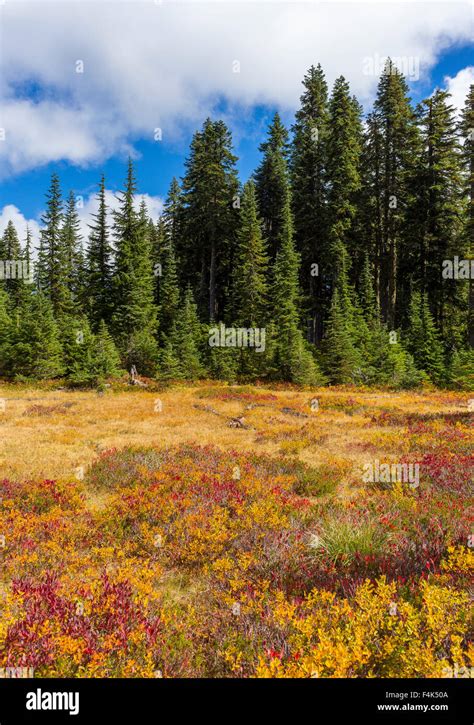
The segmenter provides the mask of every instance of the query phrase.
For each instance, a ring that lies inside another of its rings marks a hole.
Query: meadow
[[[303,390],[286,386],[260,387],[206,382],[135,389],[122,385],[96,391],[58,389],[58,385],[0,385],[0,668],[32,668],[36,677],[462,677],[472,674],[472,567],[473,400],[465,393],[443,391],[391,392],[339,387]],[[417,468],[417,480],[366,475],[388,463],[392,472]]]

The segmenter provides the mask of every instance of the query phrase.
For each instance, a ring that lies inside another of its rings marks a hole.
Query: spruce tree
[[[378,135],[373,141],[378,150],[376,177],[374,187],[375,203],[378,208],[377,221],[379,225],[376,234],[377,245],[376,256],[380,271],[378,278],[379,305],[383,319],[387,322],[389,329],[395,329],[398,321],[397,316],[401,300],[407,305],[406,293],[397,303],[397,294],[404,281],[405,275],[399,273],[400,260],[404,258],[407,244],[406,237],[406,211],[410,200],[409,181],[414,167],[417,163],[418,145],[418,137],[413,112],[408,95],[408,87],[404,78],[389,58],[380,79],[375,102],[371,130]]]
[[[258,216],[256,198],[255,185],[253,181],[248,181],[244,187],[242,197],[240,213],[240,226],[238,231],[232,285],[232,318],[240,327],[255,327],[260,325],[265,321],[267,300],[267,284],[266,280],[268,263],[265,245],[262,237],[261,222]]]
[[[417,186],[419,203],[417,207],[419,222],[417,226],[419,250],[418,268],[421,272],[418,279],[419,289],[425,293],[437,327],[449,340],[451,336],[448,332],[450,314],[446,315],[447,308],[458,305],[461,288],[457,281],[443,279],[443,261],[453,258],[455,254],[463,256],[460,244],[461,224],[461,209],[460,202],[461,174],[460,151],[453,108],[449,104],[449,94],[445,91],[436,90],[432,97],[422,103],[418,112],[418,117],[423,147],[419,165],[420,175]]]
[[[98,384],[109,377],[118,377],[121,371],[120,358],[111,335],[104,320],[101,319],[97,332],[94,336],[92,351],[92,369]]]
[[[12,342],[11,357],[12,371],[14,375],[28,378],[45,379],[58,377],[64,372],[58,328],[54,318],[52,303],[44,293],[40,292],[26,298],[18,312],[12,333]]]
[[[119,209],[114,214],[114,232],[116,243],[116,254],[113,291],[114,307],[112,318],[113,330],[125,363],[128,369],[134,364],[140,374],[152,375],[156,364],[157,350],[155,337],[156,331],[156,311],[153,292],[153,275],[150,244],[146,228],[146,220],[136,212],[134,207],[136,184],[133,166],[130,158],[128,168],[125,190],[119,196]]]
[[[328,197],[328,242],[331,255],[332,279],[336,282],[341,272],[342,259],[356,211],[355,198],[360,186],[361,127],[360,110],[351,97],[347,81],[341,76],[335,82],[329,104],[329,128],[327,144],[327,177],[329,186]]]
[[[464,247],[470,260],[474,259],[474,84],[471,84],[461,116],[460,131],[463,143],[462,148],[462,158],[464,186],[464,194],[467,205],[467,212],[465,216],[464,233],[465,242]],[[474,349],[474,280],[472,274],[468,282],[467,303],[467,340],[470,347]]]
[[[263,156],[261,163],[254,174],[259,213],[263,223],[263,233],[266,240],[269,255],[271,262],[275,260],[284,223],[284,210],[289,182],[288,161],[288,133],[281,121],[279,114],[276,112],[268,131],[267,140],[260,145],[259,149]]]
[[[10,315],[9,304],[9,298],[6,292],[0,288],[0,372],[0,376],[8,376],[11,368],[11,339],[13,331],[13,323]]]
[[[426,372],[434,383],[441,384],[445,378],[445,374],[442,345],[430,310],[425,295],[413,291],[410,307],[409,326],[407,332],[407,348],[412,355],[418,368]]]
[[[13,222],[9,219],[3,235],[0,241],[0,269],[2,273],[2,277],[0,277],[0,285],[10,296],[13,301],[18,302],[21,290],[25,282],[23,278],[22,251],[18,235]]]
[[[283,222],[278,243],[278,248],[273,273],[272,296],[272,326],[274,337],[272,344],[274,359],[273,363],[279,377],[286,380],[300,384],[316,384],[321,381],[321,375],[312,354],[307,348],[301,331],[299,327],[299,256],[294,247],[290,193],[288,187],[283,213]]]
[[[300,109],[296,112],[290,161],[296,246],[301,255],[301,280],[307,315],[310,321],[309,330],[309,339],[314,343],[322,338],[322,321],[325,313],[326,303],[325,293],[326,287],[324,280],[327,276],[330,265],[330,258],[327,242],[327,183],[326,179],[328,118],[328,88],[322,68],[319,64],[316,68],[312,65],[303,80],[304,91],[300,98]]]
[[[42,218],[43,227],[40,233],[40,241],[38,250],[37,271],[37,286],[52,302],[54,314],[58,316],[71,310],[71,297],[69,285],[68,267],[62,231],[62,226],[64,217],[60,183],[58,175],[53,173],[51,177],[51,184],[47,195],[46,210]]]
[[[195,134],[191,143],[190,155],[185,163],[186,171],[183,181],[183,232],[179,247],[176,251],[178,258],[187,260],[187,264],[183,266],[183,281],[192,285],[203,317],[212,321],[222,316],[228,291],[227,286],[232,263],[238,217],[238,183],[230,131],[222,121],[213,122],[207,118],[201,131]]]
[[[92,215],[94,222],[90,224],[89,243],[87,251],[87,307],[93,329],[96,330],[102,320],[107,324],[111,320],[112,308],[112,293],[113,251],[109,236],[108,215],[106,201],[105,178],[102,174],[98,194],[98,212]]]

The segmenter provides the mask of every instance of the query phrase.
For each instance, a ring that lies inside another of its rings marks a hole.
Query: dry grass
[[[130,445],[149,445],[170,446],[184,442],[216,445],[224,449],[251,450],[269,454],[285,453],[312,465],[323,463],[333,456],[351,460],[356,481],[358,467],[365,458],[364,447],[369,440],[377,440],[377,454],[390,456],[397,427],[376,426],[367,427],[372,416],[385,410],[398,415],[466,411],[468,395],[464,394],[440,392],[404,393],[367,392],[339,389],[302,391],[239,387],[208,383],[192,387],[176,386],[159,393],[140,390],[110,391],[100,396],[94,391],[43,390],[0,385],[0,398],[5,400],[5,410],[0,409],[0,470],[3,477],[18,479],[39,478],[75,478],[81,466],[85,469],[102,450]],[[244,415],[247,428],[230,428],[228,419]],[[311,399],[318,399],[319,410],[311,411]]]

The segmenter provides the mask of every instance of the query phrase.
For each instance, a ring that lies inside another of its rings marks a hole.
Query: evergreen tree
[[[105,379],[119,376],[120,372],[120,357],[116,348],[112,337],[109,332],[105,322],[101,319],[97,332],[94,337],[93,343],[92,368],[97,381],[99,383]]]
[[[90,226],[89,243],[87,254],[87,293],[88,301],[87,305],[91,323],[96,330],[102,319],[106,324],[111,320],[112,308],[112,298],[113,286],[112,282],[113,260],[113,252],[111,243],[109,239],[109,228],[107,220],[107,213],[105,181],[102,175],[99,187],[98,198],[98,212],[92,215],[94,220]]]
[[[63,355],[63,363],[64,375],[72,384],[79,385],[86,385],[90,384],[94,381],[93,362],[93,346],[94,340],[87,317],[84,315],[67,315],[61,318],[59,327],[60,331],[60,339]]]
[[[474,254],[474,84],[471,84],[462,113],[460,128],[461,135],[463,139],[462,161],[464,176],[464,189],[467,206],[466,220],[464,226],[465,248],[469,259],[473,260]],[[471,274],[468,285],[467,314],[467,336],[470,347],[474,349],[474,280]]]
[[[182,259],[186,259],[187,263],[183,268],[183,280],[192,285],[203,315],[212,321],[220,316],[224,309],[230,268],[231,269],[237,222],[238,196],[238,183],[230,132],[222,121],[213,122],[207,118],[201,131],[195,134],[191,143],[190,155],[185,164],[186,172],[183,182],[183,236],[176,254]]]
[[[125,191],[120,193],[118,211],[114,213],[114,233],[116,241],[116,258],[114,274],[114,312],[112,318],[113,329],[127,369],[132,365],[136,365],[138,373],[153,375],[157,357],[157,350],[155,338],[156,328],[156,311],[153,292],[153,275],[150,244],[146,230],[146,219],[135,211],[134,207],[136,184],[132,161],[129,160]]]
[[[63,224],[61,231],[61,244],[64,251],[64,258],[66,267],[67,283],[69,295],[73,305],[79,309],[81,308],[85,286],[85,263],[82,245],[82,237],[80,231],[80,223],[76,207],[76,200],[73,192],[71,191],[67,200]]]
[[[262,324],[266,316],[267,294],[267,285],[266,281],[268,261],[261,230],[261,223],[257,213],[257,205],[254,181],[249,181],[244,187],[242,197],[240,216],[240,226],[237,236],[237,242],[234,267],[232,290],[232,300],[233,318],[236,324],[242,327],[256,327]]]
[[[255,179],[259,213],[262,219],[264,236],[266,240],[270,259],[275,260],[284,223],[284,210],[289,182],[289,176],[287,159],[288,153],[288,133],[281,121],[279,114],[275,113],[273,120],[269,128],[267,140],[260,145],[259,149],[263,156],[261,163],[255,173]]]
[[[411,299],[409,325],[407,333],[407,348],[412,355],[418,368],[426,372],[436,384],[442,383],[444,378],[444,364],[442,347],[436,327],[425,296],[418,292],[414,292]]]
[[[443,260],[452,259],[455,254],[463,256],[462,251],[459,246],[461,228],[459,222],[461,215],[460,199],[461,177],[460,152],[453,109],[448,102],[449,94],[445,91],[437,90],[432,97],[422,103],[418,112],[422,143],[422,152],[419,166],[420,172],[417,184],[418,206],[418,223],[415,227],[418,235],[419,255],[417,268],[421,272],[417,280],[419,289],[425,293],[436,324],[440,331],[447,333],[449,321],[446,317],[446,305],[459,304],[459,295],[460,287],[456,282],[443,280]]]
[[[359,286],[359,297],[361,308],[363,312],[365,320],[368,322],[371,320],[378,319],[378,312],[374,284],[374,279],[372,269],[367,251],[364,256],[364,259]]]
[[[69,312],[71,308],[71,298],[69,286],[68,268],[62,232],[62,225],[64,217],[59,178],[54,172],[51,177],[51,184],[47,196],[46,211],[42,217],[43,228],[40,233],[40,242],[38,250],[37,273],[37,286],[52,302],[54,314],[58,316],[63,313]]]
[[[159,310],[160,332],[162,337],[168,336],[171,330],[177,321],[180,313],[180,293],[177,274],[177,267],[172,236],[165,227],[164,232],[165,236],[162,249],[161,258],[161,277],[159,277],[159,292],[160,306]]]
[[[0,376],[8,376],[10,372],[11,362],[11,340],[13,329],[13,325],[9,308],[9,299],[7,294],[4,290],[0,289],[0,328],[1,332],[0,337]]]
[[[378,226],[376,233],[377,248],[375,254],[379,271],[377,278],[377,289],[379,305],[383,319],[387,322],[389,329],[395,329],[397,325],[397,310],[408,302],[406,292],[397,303],[397,293],[407,276],[398,273],[400,260],[405,258],[406,244],[406,211],[410,201],[410,177],[417,163],[418,149],[418,138],[413,111],[409,102],[407,82],[389,58],[380,79],[369,132],[376,134],[371,143],[374,151],[377,155],[375,160],[373,192],[375,196],[374,204],[377,209],[376,219]]]
[[[351,97],[347,81],[341,76],[335,82],[329,105],[329,128],[327,144],[327,177],[329,186],[328,197],[328,236],[333,280],[337,280],[341,272],[342,259],[356,211],[355,197],[360,187],[361,125],[360,110]]]
[[[362,359],[354,343],[351,333],[351,329],[346,317],[345,306],[340,297],[337,287],[334,291],[328,319],[327,332],[324,341],[324,363],[326,375],[332,384],[344,384],[356,382],[357,372],[362,368]]]
[[[278,244],[278,250],[274,266],[272,293],[272,325],[274,332],[274,340],[272,344],[274,359],[274,365],[278,375],[283,379],[302,384],[315,384],[321,381],[321,376],[311,352],[306,347],[299,325],[298,307],[299,303],[299,256],[294,247],[290,194],[288,188],[283,215],[283,223]]]
[[[12,300],[18,302],[22,286],[24,285],[23,274],[22,253],[18,235],[13,222],[9,219],[3,235],[0,241],[0,286],[11,296]]]
[[[203,376],[204,372],[199,353],[200,329],[200,325],[197,313],[197,309],[191,288],[188,287],[183,298],[181,308],[181,312],[174,324],[174,328],[171,333],[170,337],[175,355],[178,362],[180,377],[187,379],[195,379]]]
[[[327,239],[327,183],[326,179],[328,119],[328,87],[320,64],[316,68],[312,65],[303,80],[304,91],[300,99],[301,106],[297,112],[293,132],[290,167],[291,171],[295,233],[295,244],[301,255],[301,282],[310,324],[309,329],[309,339],[313,342],[320,341],[323,332],[322,323],[325,312],[325,285],[323,279],[330,267],[330,258]]]
[[[63,372],[62,353],[57,325],[54,319],[52,303],[42,292],[30,296],[24,301],[18,312],[12,334],[11,366],[14,375],[28,378],[45,379],[59,377]]]

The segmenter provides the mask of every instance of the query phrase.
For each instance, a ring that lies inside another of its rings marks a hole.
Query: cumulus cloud
[[[98,209],[98,200],[96,194],[91,194],[83,200],[82,197],[76,197],[76,201],[77,211],[80,223],[80,232],[85,242],[87,240],[90,232],[89,224],[93,221],[92,215],[97,213]],[[153,221],[157,221],[163,209],[163,201],[161,197],[144,194],[136,194],[134,201],[136,210],[138,211],[142,202],[145,202],[149,215]],[[118,210],[119,206],[119,199],[116,193],[106,189],[105,194],[106,204],[108,208],[109,218],[109,224],[112,224],[112,212]]]
[[[225,101],[229,117],[238,125],[253,104],[269,103],[289,112],[297,106],[303,74],[311,64],[321,62],[330,83],[341,73],[347,77],[355,94],[366,104],[372,99],[377,83],[376,73],[367,72],[367,59],[389,55],[404,59],[408,67],[419,66],[419,79],[425,79],[441,50],[455,42],[469,41],[471,22],[468,2],[356,2],[193,2],[67,2],[10,0],[2,8],[3,41],[0,89],[6,138],[0,145],[0,156],[9,174],[61,159],[81,165],[100,161],[115,153],[128,150],[138,138],[153,139],[156,127],[161,129],[164,143],[179,144],[185,130],[195,127]]]
[[[458,113],[458,115],[463,108],[469,91],[470,85],[474,84],[474,66],[468,66],[457,73],[455,77],[446,76],[444,80],[446,88],[451,95],[450,103],[454,106]]]
[[[17,207],[11,204],[7,204],[0,211],[0,236],[4,232],[9,221],[13,222],[21,242],[23,245],[26,238],[26,231],[28,226],[30,231],[33,245],[36,246],[39,239],[39,231],[40,227],[38,221],[35,219],[27,219]]]
[[[33,245],[33,253],[37,247],[40,235],[42,213],[35,219],[27,219],[15,205],[9,204],[0,209],[0,235],[3,233],[9,221],[12,221],[23,245],[26,235],[26,229],[29,228]],[[86,245],[90,230],[89,225],[92,221],[92,215],[98,212],[98,202],[96,194],[91,194],[84,198],[76,196],[76,203],[80,226],[80,232]],[[163,201],[160,197],[147,194],[137,194],[135,198],[135,205],[137,212],[143,200],[145,202],[149,215],[153,221],[157,221],[163,209]],[[116,194],[110,190],[106,190],[105,195],[110,218],[108,223],[112,223],[112,211],[118,209],[119,201]]]

